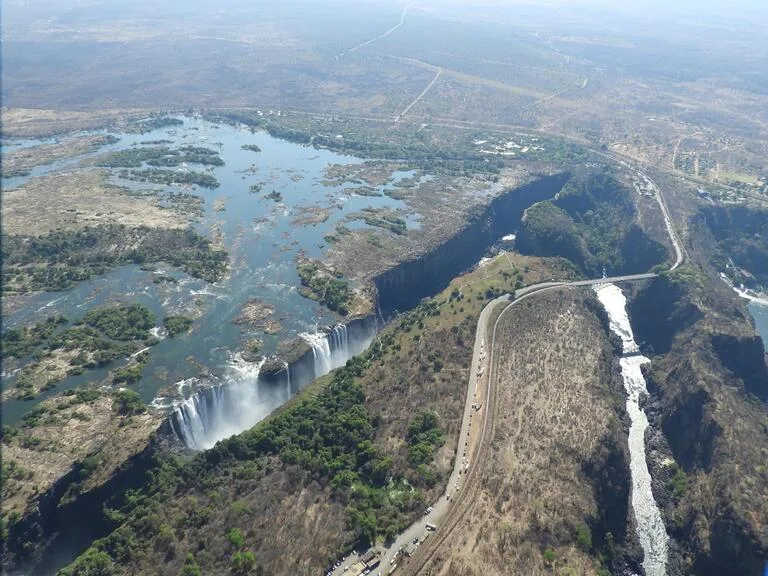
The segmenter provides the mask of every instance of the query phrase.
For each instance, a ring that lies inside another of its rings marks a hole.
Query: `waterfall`
[[[352,335],[346,325],[340,324],[312,333],[299,334],[310,345],[312,352],[312,361],[307,357],[307,363],[300,359],[292,365],[284,362],[286,384],[276,384],[273,376],[269,379],[265,374],[260,380],[260,370],[266,360],[256,363],[248,363],[238,354],[233,356],[222,380],[207,387],[200,387],[196,378],[180,382],[178,386],[180,394],[189,394],[184,400],[178,403],[170,417],[170,428],[186,447],[197,450],[210,448],[218,441],[253,427],[271,412],[286,402],[294,393],[313,380],[345,364],[348,359],[367,348],[376,332],[377,324],[374,320],[373,324],[360,322],[353,326]],[[193,383],[197,385],[195,390],[190,390]]]
[[[265,417],[274,406],[274,401],[261,391],[258,386],[258,374],[265,360],[255,364],[246,362],[239,356],[235,356],[228,369],[227,381],[195,392],[179,404],[171,416],[171,427],[186,447],[199,450],[212,447],[216,442],[249,428]]]
[[[287,362],[283,362],[284,370],[286,374],[286,384],[284,389],[284,393],[282,396],[284,399],[284,401],[288,401],[292,397],[293,393],[291,386],[290,366]]]
[[[626,298],[618,287],[612,284],[602,284],[594,288],[599,300],[608,314],[611,331],[620,337],[622,341],[623,354],[620,363],[625,389],[627,393],[627,409],[631,422],[629,434],[630,469],[632,480],[632,504],[637,524],[636,530],[644,553],[643,567],[647,576],[666,576],[668,538],[660,512],[655,502],[651,487],[651,479],[646,460],[644,435],[649,423],[646,416],[639,406],[640,395],[647,392],[646,385],[640,366],[650,361],[640,354],[635,340],[626,310]]]
[[[369,345],[373,335],[362,340],[350,342],[347,325],[338,324],[323,331],[312,333],[303,333],[299,335],[309,344],[312,349],[314,361],[315,378],[325,375],[334,369],[344,365],[349,359],[363,350]]]
[[[285,368],[287,380],[287,388],[289,392],[289,394],[292,392],[291,389],[290,365],[286,362],[285,364]]]

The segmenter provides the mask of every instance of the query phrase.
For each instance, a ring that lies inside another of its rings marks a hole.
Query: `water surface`
[[[636,531],[644,552],[643,566],[646,576],[665,576],[668,553],[668,538],[662,518],[652,492],[650,471],[647,466],[644,435],[649,424],[645,414],[639,405],[640,396],[647,393],[646,383],[640,367],[650,361],[639,353],[639,348],[634,339],[632,328],[626,310],[626,298],[620,289],[613,283],[596,287],[597,296],[609,316],[611,331],[622,339],[623,354],[620,363],[622,375],[627,396],[626,406],[631,422],[628,441],[630,456],[630,469],[632,481],[632,505],[636,522]]]
[[[324,237],[342,223],[358,229],[368,227],[361,221],[347,222],[347,215],[367,207],[401,211],[409,229],[420,226],[418,214],[405,215],[405,202],[385,196],[360,196],[348,191],[362,183],[329,184],[324,170],[331,164],[361,164],[356,158],[276,139],[263,132],[186,117],[183,126],[166,127],[144,134],[114,134],[121,139],[94,152],[35,168],[30,176],[3,180],[5,188],[17,187],[33,177],[76,166],[106,152],[140,146],[143,141],[169,140],[168,148],[186,145],[202,146],[217,150],[226,165],[210,169],[200,165],[181,166],[178,170],[210,171],[220,183],[220,188],[174,187],[123,181],[117,175],[120,169],[113,170],[111,180],[134,190],[150,190],[162,196],[170,192],[185,191],[202,197],[204,214],[193,226],[205,236],[219,235],[224,247],[230,252],[230,274],[220,282],[208,284],[166,267],[156,272],[177,277],[178,283],[153,284],[153,274],[134,266],[124,266],[65,291],[28,295],[18,300],[4,319],[6,326],[26,325],[58,312],[71,319],[83,316],[88,310],[114,301],[146,303],[160,318],[167,314],[194,311],[200,315],[190,335],[164,339],[151,349],[151,358],[141,381],[134,387],[148,403],[164,388],[206,372],[222,378],[231,370],[235,351],[249,338],[256,337],[264,341],[263,354],[274,354],[279,343],[339,322],[340,317],[297,292],[300,283],[296,270],[297,257],[321,258],[329,248]],[[272,335],[233,324],[245,302],[254,297],[274,307],[273,319],[282,329]],[[104,379],[104,370],[66,379],[48,394]],[[36,402],[9,401],[4,407],[6,422],[13,423]],[[328,221],[302,225],[294,221],[307,214],[306,207],[328,210]],[[380,193],[416,176],[413,171],[394,172],[390,181],[376,188]],[[264,197],[274,190],[283,196],[279,203]],[[262,152],[241,149],[244,144],[256,144]],[[248,191],[253,184],[262,187],[258,194]],[[23,140],[19,145],[28,147],[34,140]],[[5,142],[12,151],[14,142]],[[5,385],[14,385],[12,376]]]

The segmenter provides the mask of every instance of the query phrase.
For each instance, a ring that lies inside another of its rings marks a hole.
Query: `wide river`
[[[279,342],[293,340],[301,333],[314,333],[321,327],[341,321],[332,312],[297,293],[296,256],[321,257],[329,248],[324,237],[340,223],[354,229],[366,226],[361,220],[346,221],[348,214],[370,207],[400,211],[410,228],[418,227],[418,216],[406,215],[404,202],[385,196],[357,195],[350,190],[361,186],[360,182],[329,183],[325,169],[332,165],[362,164],[360,159],[273,138],[265,132],[214,123],[197,118],[183,117],[184,125],[164,128],[140,135],[115,133],[120,141],[90,153],[34,169],[30,177],[4,179],[6,189],[17,187],[32,177],[38,177],[54,171],[74,167],[96,155],[142,145],[148,141],[167,140],[170,148],[187,144],[215,149],[226,164],[210,171],[222,185],[217,189],[169,187],[120,181],[113,173],[113,182],[135,189],[151,189],[161,195],[184,190],[204,198],[204,214],[193,226],[207,237],[218,228],[226,249],[230,252],[231,273],[225,280],[211,285],[170,269],[162,271],[179,279],[177,283],[153,284],[153,274],[133,265],[121,267],[63,292],[51,292],[25,296],[4,319],[6,327],[32,323],[58,312],[73,320],[85,314],[89,309],[115,301],[144,303],[162,317],[185,309],[196,299],[202,312],[189,335],[164,339],[151,349],[151,359],[140,382],[133,387],[149,403],[163,387],[190,380],[204,371],[225,380],[236,362],[235,353],[244,341],[255,336],[264,342],[263,354],[273,354]],[[245,303],[254,297],[274,307],[273,319],[279,324],[279,331],[272,335],[233,324]],[[104,380],[107,370],[100,370],[64,380],[55,389],[31,402],[9,401],[4,407],[5,423],[13,424],[40,399],[73,387]],[[329,211],[325,222],[299,224],[294,220],[307,215],[307,207]],[[404,179],[415,177],[413,172],[395,172],[386,184],[374,187],[380,194]],[[31,146],[44,141],[4,141],[4,149],[11,151],[18,146]],[[278,203],[264,196],[273,190],[283,195]],[[261,153],[241,148],[247,144],[259,146]],[[255,183],[263,187],[259,193],[249,193]],[[193,165],[189,169],[203,171],[206,167]],[[13,385],[13,378],[8,378],[5,385]]]

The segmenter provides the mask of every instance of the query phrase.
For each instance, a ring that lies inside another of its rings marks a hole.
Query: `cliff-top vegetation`
[[[462,280],[436,298],[398,319],[365,354],[313,385],[256,428],[228,440],[186,462],[158,454],[158,467],[148,472],[145,487],[129,500],[117,494],[106,506],[124,520],[68,569],[72,574],[107,558],[108,573],[120,574],[162,567],[163,573],[176,574],[192,561],[204,572],[230,571],[241,553],[253,553],[255,570],[314,574],[341,551],[366,542],[390,536],[423,512],[423,506],[441,494],[456,444],[463,398],[476,314],[491,297],[522,280],[535,281],[554,274],[546,261],[513,257],[514,270],[504,256],[491,266]],[[242,542],[231,544],[233,529],[242,533]],[[281,553],[288,540],[295,552],[292,556]],[[270,518],[282,518],[277,526]],[[461,297],[450,296],[457,288]]]
[[[554,200],[542,202],[527,210],[516,244],[522,252],[545,256],[562,256],[573,262],[585,275],[592,277],[600,275],[604,270],[610,275],[645,272],[655,265],[662,263],[667,255],[663,244],[649,236],[639,225],[634,192],[612,175],[608,173],[594,173],[584,177],[578,176],[569,181]]]

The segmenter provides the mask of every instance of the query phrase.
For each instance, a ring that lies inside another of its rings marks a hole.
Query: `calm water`
[[[768,306],[758,303],[754,301],[750,301],[748,305],[749,310],[753,317],[757,328],[757,330],[762,338],[764,347],[768,353]]]
[[[148,403],[161,388],[200,374],[203,369],[220,376],[243,341],[254,336],[264,340],[264,354],[273,353],[279,341],[293,340],[298,334],[339,321],[330,311],[299,295],[295,259],[299,254],[319,258],[328,248],[324,239],[347,214],[368,207],[405,210],[405,203],[386,197],[353,196],[343,190],[361,185],[324,186],[324,169],[331,164],[359,164],[359,159],[278,140],[263,132],[251,133],[250,129],[214,124],[200,119],[184,118],[184,127],[163,128],[143,135],[115,134],[122,139],[116,144],[103,147],[96,154],[130,147],[140,142],[163,139],[174,142],[167,146],[188,145],[203,146],[217,150],[226,165],[211,170],[222,186],[214,190],[203,189],[185,190],[203,197],[205,214],[194,227],[203,234],[210,235],[213,226],[219,229],[230,256],[230,277],[212,285],[169,269],[162,271],[178,278],[178,284],[153,285],[152,274],[133,266],[122,267],[65,292],[29,295],[5,317],[5,326],[30,324],[58,311],[73,320],[92,308],[112,301],[141,302],[155,311],[159,317],[186,309],[197,298],[203,315],[195,322],[192,333],[176,339],[165,339],[151,349],[151,358],[141,382],[134,387]],[[258,298],[275,307],[274,318],[283,328],[275,335],[246,331],[233,323],[248,298]],[[331,217],[316,226],[291,224],[306,206],[327,208]],[[64,380],[50,394],[104,378],[106,370]],[[4,408],[6,423],[13,423],[36,402],[9,401]],[[95,155],[91,153],[34,169],[32,177],[77,164]],[[119,182],[132,188],[151,189],[161,194],[180,189],[164,186]],[[378,190],[390,189],[397,181],[414,176],[412,172],[400,172]],[[3,180],[6,189],[23,184],[29,177]],[[274,189],[284,198],[279,204],[263,197]],[[405,217],[409,228],[419,227],[419,215]],[[257,144],[263,151],[259,153],[240,149],[243,144]],[[214,201],[224,199],[225,211],[215,212]],[[263,185],[261,193],[248,193],[252,184]],[[350,227],[357,228],[366,225],[356,220]],[[191,165],[192,170],[203,171],[206,167]],[[12,377],[4,385],[13,385]]]

